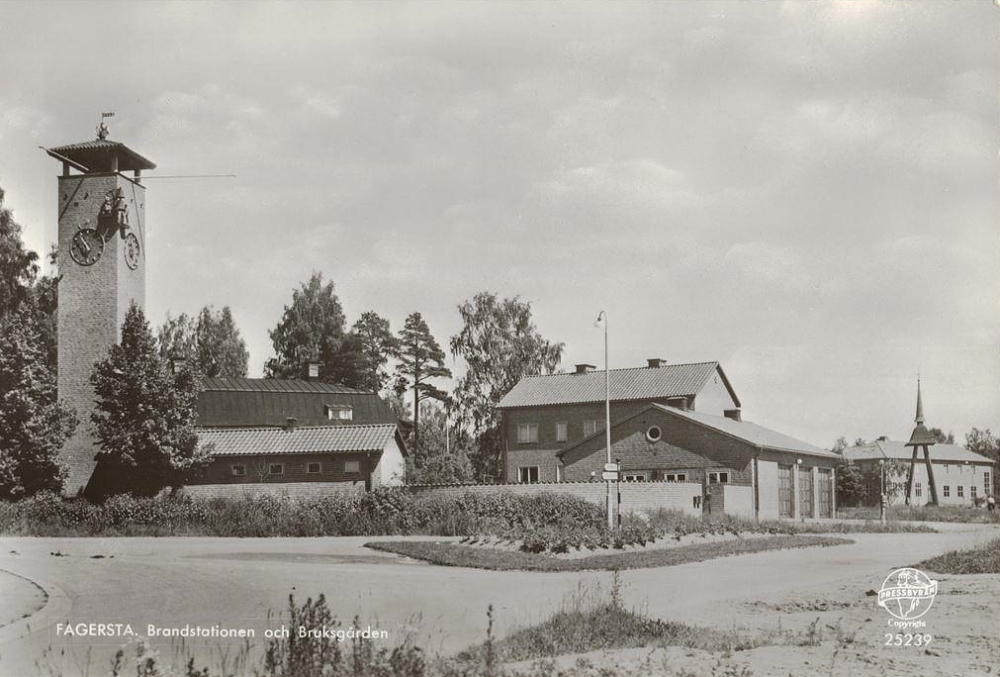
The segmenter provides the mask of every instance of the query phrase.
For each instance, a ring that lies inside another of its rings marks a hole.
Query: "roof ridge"
[[[279,425],[266,425],[262,426],[244,426],[228,427],[218,426],[196,427],[196,430],[200,432],[250,432],[273,431],[288,431],[287,426]],[[343,424],[337,425],[308,425],[296,426],[292,431],[305,430],[345,430],[366,428],[397,427],[397,424],[391,423],[374,423]]]
[[[668,364],[653,368],[646,366],[627,367],[610,369],[609,372],[635,371],[639,370],[648,371],[655,369],[663,369],[671,367],[698,366],[712,364],[719,364],[719,360],[707,360],[709,361]],[[574,376],[581,375],[574,372],[556,372],[558,373],[528,375],[523,378],[539,378],[557,376]],[[599,370],[595,368],[595,370],[587,373],[604,373],[605,370]]]

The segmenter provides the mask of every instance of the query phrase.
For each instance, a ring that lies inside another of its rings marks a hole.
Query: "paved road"
[[[495,605],[498,633],[545,618],[581,591],[606,595],[610,582],[610,574],[497,572],[433,566],[362,548],[366,538],[240,539],[202,538],[0,538],[0,569],[34,580],[50,594],[45,608],[27,619],[0,627],[0,677],[40,674],[105,675],[113,652],[129,638],[56,636],[57,623],[129,623],[137,634],[145,634],[149,622],[163,628],[190,625],[255,628],[260,643],[265,628],[278,626],[272,613],[285,610],[289,593],[302,597],[324,593],[335,616],[348,623],[357,614],[367,624],[389,631],[391,642],[410,634],[431,650],[453,652],[485,637],[487,604]],[[941,534],[851,535],[857,542],[846,546],[770,552],[666,568],[623,572],[624,601],[660,618],[726,626],[754,621],[740,600],[779,600],[790,596],[876,588],[891,569],[951,550],[980,543],[997,536],[998,528],[979,525],[941,525]],[[230,662],[239,649],[238,642],[187,642],[182,651],[191,651],[209,665],[222,665],[221,649],[228,649]],[[179,646],[162,640],[156,645],[162,657],[174,656]],[[9,577],[0,572],[0,600],[6,595]]]

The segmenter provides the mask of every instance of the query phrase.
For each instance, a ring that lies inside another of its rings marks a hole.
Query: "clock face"
[[[125,261],[129,268],[134,270],[138,267],[140,260],[140,245],[138,239],[134,233],[128,233],[125,239],[124,246],[124,251]]]
[[[93,228],[84,228],[79,230],[73,235],[70,246],[70,254],[72,259],[78,264],[82,266],[88,266],[92,265],[98,261],[103,253],[104,241]]]

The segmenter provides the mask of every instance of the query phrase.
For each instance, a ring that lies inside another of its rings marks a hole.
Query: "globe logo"
[[[885,579],[878,594],[877,604],[882,607],[891,615],[897,619],[907,621],[917,619],[927,613],[931,606],[937,593],[938,583],[919,570],[911,568],[902,568],[894,571]]]

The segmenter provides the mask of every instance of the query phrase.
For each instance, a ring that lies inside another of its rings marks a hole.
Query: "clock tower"
[[[63,447],[60,457],[69,470],[64,492],[72,497],[84,491],[96,465],[97,441],[91,430],[90,415],[94,408],[94,392],[90,380],[95,363],[105,358],[111,346],[119,341],[124,315],[132,302],[145,309],[146,248],[145,189],[141,182],[141,171],[155,169],[155,164],[119,142],[108,140],[106,127],[102,123],[96,140],[48,149],[48,154],[62,163],[62,174],[58,179],[58,267],[61,277],[58,288],[58,396],[75,408],[79,421],[76,431]]]

